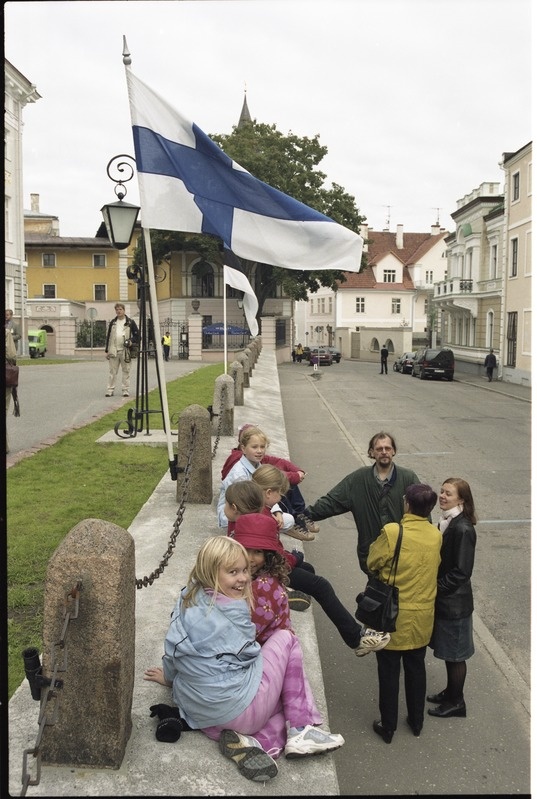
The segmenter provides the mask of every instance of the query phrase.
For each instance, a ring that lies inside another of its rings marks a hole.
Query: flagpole
[[[163,376],[163,380],[159,381],[162,406],[164,429],[166,437],[168,450],[168,457],[172,474],[172,479],[174,479],[175,459],[173,449],[169,419],[169,414],[167,390],[162,349],[160,345],[160,322],[159,318],[153,260],[150,236],[150,231],[146,228],[142,228],[144,239],[148,276],[150,298],[151,316],[153,324],[153,333],[155,337],[155,352],[157,363],[157,368],[158,374]]]
[[[227,361],[228,363],[227,354],[227,301],[226,303],[227,286],[224,274],[223,283],[223,313],[224,335],[224,374],[227,374]]]

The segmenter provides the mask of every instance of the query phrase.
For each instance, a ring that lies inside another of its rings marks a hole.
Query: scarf
[[[452,518],[454,518],[462,513],[463,509],[463,505],[459,505],[441,513],[441,517],[439,521],[438,527],[443,535],[448,526]]]

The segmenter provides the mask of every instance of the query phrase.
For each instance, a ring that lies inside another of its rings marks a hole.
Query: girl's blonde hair
[[[228,503],[236,508],[237,512],[241,515],[251,513],[261,512],[264,507],[264,497],[262,489],[250,479],[233,483],[227,487],[225,494],[225,498]]]
[[[246,446],[253,436],[259,436],[264,442],[266,447],[269,447],[270,442],[267,436],[261,429],[256,426],[252,425],[242,429],[239,436],[239,446]]]
[[[249,559],[245,548],[238,542],[224,535],[219,535],[208,539],[202,546],[198,552],[195,564],[189,575],[185,593],[183,595],[183,604],[186,609],[196,603],[196,597],[198,592],[205,589],[212,589],[215,593],[211,606],[220,590],[218,575],[220,568],[231,568],[242,556],[247,566],[249,565]],[[246,601],[251,603],[252,597],[250,583],[244,593]]]
[[[263,491],[270,490],[278,491],[284,496],[289,490],[290,486],[289,481],[285,473],[273,465],[267,464],[262,464],[252,473],[252,479]]]

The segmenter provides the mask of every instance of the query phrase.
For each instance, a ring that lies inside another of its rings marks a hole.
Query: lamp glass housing
[[[110,242],[117,249],[124,249],[129,246],[132,238],[140,207],[119,200],[118,202],[108,204],[103,206],[101,210]]]

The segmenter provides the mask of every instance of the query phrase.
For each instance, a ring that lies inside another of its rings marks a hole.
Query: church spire
[[[248,106],[246,96],[246,87],[245,85],[244,94],[244,99],[242,108],[239,120],[237,127],[239,129],[248,123],[252,123],[252,120]]]

